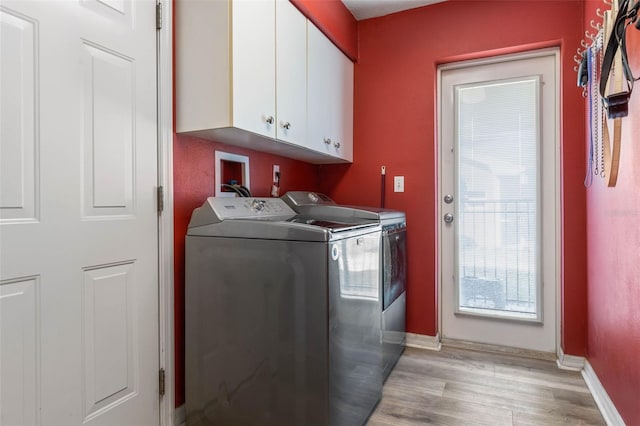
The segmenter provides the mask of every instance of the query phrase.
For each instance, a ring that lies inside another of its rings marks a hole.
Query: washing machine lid
[[[281,197],[290,207],[298,213],[307,215],[342,218],[357,218],[382,221],[404,221],[406,217],[405,213],[401,211],[372,207],[343,205],[338,204],[325,194],[315,192],[303,191],[289,191]]]
[[[343,218],[297,215],[283,200],[276,198],[263,198],[251,197],[243,198],[209,197],[202,206],[194,210],[187,234],[193,236],[202,236],[259,239],[269,239],[295,241],[328,241],[345,238],[364,233],[374,232],[380,229],[379,221],[356,218]]]

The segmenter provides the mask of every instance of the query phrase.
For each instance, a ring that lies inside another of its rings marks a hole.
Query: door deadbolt
[[[444,197],[444,202],[447,204],[451,204],[453,201],[454,200],[453,195],[449,194],[446,194]]]
[[[444,219],[445,223],[452,223],[454,219],[454,217],[452,213],[447,213],[444,215]]]

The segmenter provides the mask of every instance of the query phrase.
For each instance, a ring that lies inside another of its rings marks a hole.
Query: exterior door
[[[1,43],[0,178],[0,425],[156,425],[159,421],[158,364],[158,225],[155,196],[157,181],[156,47],[155,2],[125,0],[21,1],[5,0],[0,6]]]
[[[492,60],[449,65],[440,69],[440,240],[440,289],[443,338],[548,352],[556,351],[557,240],[556,236],[558,163],[557,152],[557,59],[555,51],[548,50]]]

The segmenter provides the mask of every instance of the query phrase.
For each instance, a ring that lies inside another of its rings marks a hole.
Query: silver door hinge
[[[163,186],[158,186],[157,189],[157,209],[158,213],[162,212],[164,208],[164,201]]]
[[[162,30],[162,3],[157,3],[156,6],[156,29],[160,30],[161,28]]]
[[[165,370],[161,368],[159,371],[159,394],[160,396],[164,396],[165,394]]]

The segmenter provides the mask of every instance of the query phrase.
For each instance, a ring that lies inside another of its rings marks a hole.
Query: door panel
[[[83,349],[85,418],[90,419],[99,415],[106,407],[119,405],[132,398],[139,389],[135,379],[139,373],[140,362],[136,355],[140,350],[138,341],[135,337],[138,317],[137,307],[134,302],[135,262],[128,262],[123,264],[98,266],[84,271],[83,302]]]
[[[0,223],[15,221],[35,220],[37,216],[37,207],[39,202],[37,169],[38,143],[38,131],[36,117],[38,92],[36,60],[35,54],[38,50],[37,22],[27,17],[3,8],[0,12],[0,23],[1,27],[0,48],[2,52],[2,71],[0,75],[2,91],[2,98],[0,108],[0,141],[14,141],[10,143],[0,143]]]
[[[0,364],[0,396],[2,400],[0,419],[3,425],[25,425],[38,424],[38,356],[39,350],[38,343],[39,327],[37,307],[38,289],[38,277],[24,277],[0,282]]]
[[[0,96],[2,133],[0,144],[0,314],[1,424],[92,425],[155,425],[159,420],[158,371],[158,297],[157,216],[154,197],[157,184],[157,137],[155,1],[80,0],[76,1],[4,1],[0,7],[2,51]]]
[[[485,61],[450,65],[441,70],[440,213],[442,336],[446,338],[550,352],[555,352],[556,342],[557,240],[555,227],[558,201],[557,176],[557,64],[554,52],[545,51]]]
[[[135,97],[133,82],[135,76],[133,60],[99,46],[83,41],[83,64],[85,76],[84,99],[85,134],[84,143],[84,212],[86,216],[98,216],[132,214],[134,133],[135,111],[133,101]]]

